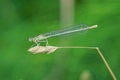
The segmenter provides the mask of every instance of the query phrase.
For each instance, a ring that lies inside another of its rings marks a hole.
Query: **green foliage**
[[[0,58],[0,80],[79,80],[80,74],[85,70],[87,70],[91,72],[93,79],[94,80],[112,80],[112,78],[102,61],[97,52],[93,50],[81,49],[80,50],[76,49],[67,50],[65,49],[59,50],[52,54],[48,55],[43,54],[33,55],[31,53],[27,52],[27,49],[33,44],[28,42],[28,38],[39,34],[58,29],[60,28],[60,6],[59,0],[18,0],[1,0],[0,3],[0,32],[2,37],[0,39],[0,45],[1,43],[0,50],[1,51]],[[118,0],[99,0],[101,1],[95,0],[76,0],[75,11],[75,24],[82,24],[80,23],[91,25],[97,24],[98,28],[91,30],[84,34],[79,36],[79,34],[75,35],[78,37],[63,38],[59,37],[52,39],[49,40],[49,43],[53,45],[58,45],[62,46],[61,42],[62,43],[66,42],[68,39],[70,44],[67,45],[79,46],[99,46],[102,51],[105,57],[115,73],[118,79],[120,79],[119,74],[120,74],[119,67],[120,67],[119,63],[120,59],[119,57],[119,53],[120,43],[119,45],[120,37],[119,39],[120,31],[119,33],[120,25],[120,14],[119,6],[120,1]],[[64,46],[68,46],[66,45],[63,44]]]

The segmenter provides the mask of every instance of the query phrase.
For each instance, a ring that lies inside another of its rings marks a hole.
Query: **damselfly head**
[[[32,36],[31,38],[30,36],[29,41],[32,42],[33,40]]]

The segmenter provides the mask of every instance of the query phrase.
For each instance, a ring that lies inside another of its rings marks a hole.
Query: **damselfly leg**
[[[48,46],[48,40],[47,39],[43,39],[45,40],[35,41],[35,44],[38,46],[43,46],[43,44],[42,44],[43,42],[45,46]]]

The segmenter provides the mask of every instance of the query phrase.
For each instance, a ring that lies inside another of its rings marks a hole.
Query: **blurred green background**
[[[53,53],[49,55],[41,54],[34,55],[27,51],[33,43],[30,43],[28,40],[29,37],[37,35],[41,33],[44,33],[61,28],[60,19],[60,1],[58,0],[0,0],[0,32],[1,36],[0,41],[0,80],[81,80],[82,75],[87,75],[91,76],[92,79],[86,79],[89,80],[113,80],[110,74],[106,68],[100,57],[96,51],[95,50],[85,49],[60,49]],[[120,69],[120,62],[119,64],[120,58],[119,50],[120,48],[120,31],[119,33],[120,27],[120,1],[118,0],[75,0],[75,12],[74,20],[75,18],[74,24],[83,24],[92,25],[97,24],[99,27],[95,29],[91,30],[86,33],[82,35],[77,35],[74,37],[58,37],[49,39],[49,43],[52,45],[59,46],[96,46],[100,47],[101,50],[116,76],[117,76],[118,80],[120,79],[120,72],[119,67]],[[68,39],[69,43],[65,44],[64,44]]]

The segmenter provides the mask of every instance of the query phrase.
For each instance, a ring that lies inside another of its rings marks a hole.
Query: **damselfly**
[[[85,31],[91,29],[98,27],[96,26],[98,25],[89,26],[91,27],[84,25],[80,24],[80,25],[73,26],[71,27],[67,27],[63,29],[50,32],[43,34],[41,34],[35,37],[29,38],[29,41],[33,41],[35,44],[39,45],[41,41],[42,42],[46,42],[46,45],[48,45],[48,40],[46,39],[53,37],[63,35],[72,33]],[[87,27],[84,27],[85,26]]]

